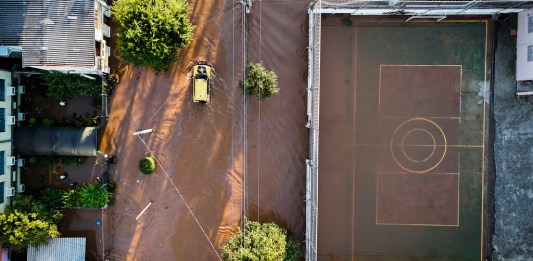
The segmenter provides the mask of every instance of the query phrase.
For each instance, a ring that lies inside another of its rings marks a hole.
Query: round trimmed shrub
[[[242,80],[239,82],[241,89],[244,84],[245,92],[249,95],[254,95],[258,96],[262,101],[269,97],[279,92],[278,82],[278,78],[276,74],[273,70],[269,70],[265,68],[262,62],[255,63],[250,61],[248,64],[248,71],[244,83]]]
[[[148,156],[143,158],[142,158],[139,163],[139,168],[142,173],[147,175],[152,173],[155,171],[156,165],[155,157],[153,156]]]

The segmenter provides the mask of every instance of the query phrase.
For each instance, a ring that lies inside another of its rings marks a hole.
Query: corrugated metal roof
[[[33,66],[60,65],[86,67],[94,67],[95,59],[95,8],[94,10],[95,0],[1,0],[0,5],[0,45],[17,45],[23,48],[22,55],[23,67]]]
[[[40,246],[37,248],[31,246],[28,248],[27,261],[43,261],[47,260],[60,261],[85,261],[86,245],[86,238],[56,238],[51,240],[47,245]]]

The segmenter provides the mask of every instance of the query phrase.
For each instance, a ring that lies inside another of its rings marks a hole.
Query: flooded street
[[[253,6],[250,17],[248,54],[254,60],[262,58],[268,68],[274,69],[279,76],[280,94],[262,102],[252,96],[247,103],[246,128],[244,124],[243,98],[237,87],[243,71],[242,38],[242,8],[240,2],[226,1],[198,1],[192,4],[192,21],[196,26],[194,40],[189,48],[181,51],[179,60],[170,72],[158,74],[118,62],[114,70],[122,76],[112,100],[109,122],[105,128],[100,150],[106,153],[117,155],[118,161],[111,169],[113,179],[117,180],[116,204],[108,209],[108,219],[110,247],[109,256],[114,260],[216,260],[218,250],[241,224],[243,210],[247,210],[247,218],[251,220],[274,221],[292,231],[296,240],[303,241],[305,228],[305,159],[307,155],[307,141],[305,91],[306,66],[305,51],[307,39],[305,32],[307,4],[299,3],[262,1]],[[193,61],[206,60],[213,65],[215,72],[211,103],[207,105],[193,104],[191,97],[190,69]],[[138,169],[138,161],[147,154],[155,155],[159,163],[156,173],[144,176]],[[155,132],[137,137],[131,135],[134,131],[151,128]],[[136,218],[150,202],[154,202],[136,222]],[[247,153],[245,158],[243,134],[246,130]],[[247,197],[243,198],[245,180]],[[244,179],[244,167],[248,173]]]

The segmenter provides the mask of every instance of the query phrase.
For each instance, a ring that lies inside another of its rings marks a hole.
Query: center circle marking
[[[417,117],[405,121],[400,124],[394,131],[390,140],[390,148],[391,154],[393,159],[399,167],[406,171],[414,173],[425,173],[430,171],[436,168],[443,160],[446,154],[447,150],[447,141],[445,133],[439,125],[433,121],[426,118]],[[397,134],[401,134],[400,130],[405,126],[414,122],[420,122],[425,124],[438,130],[438,133],[434,134],[441,136],[444,144],[437,144],[435,137],[432,133],[425,128],[414,128],[409,130],[402,136],[402,140],[400,144],[402,149],[402,156],[411,161],[415,164],[420,164],[430,159],[435,156],[436,149],[437,145],[442,145],[443,149],[442,154],[436,163],[432,167],[416,170],[411,167],[407,167],[401,163],[397,158],[394,151],[394,144],[395,138]],[[416,160],[408,156],[404,149],[404,144],[405,138],[412,132],[416,131],[424,131],[429,133],[433,140],[433,150],[430,156],[423,160]]]
[[[435,138],[428,130],[420,128],[416,128],[408,131],[403,137],[401,141],[401,147],[403,155],[409,160],[413,162],[424,162],[431,158],[434,154],[436,150],[436,146],[437,146]],[[416,135],[416,133],[420,133],[427,134],[432,140],[432,144],[413,144],[412,146],[423,146],[427,145],[432,146],[432,150],[430,154],[426,157],[422,159],[418,160],[413,158],[414,157],[407,155],[409,154],[405,152],[405,146],[410,146],[412,145],[410,144],[405,144],[405,140],[408,136],[412,135]]]

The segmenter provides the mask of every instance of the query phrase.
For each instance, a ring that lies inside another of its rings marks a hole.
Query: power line
[[[261,125],[261,99],[259,99],[258,106],[258,122],[257,153],[257,221],[260,222],[260,153],[260,149]],[[260,0],[259,3],[259,59],[262,60],[262,33],[261,29],[262,23],[262,1]]]
[[[172,185],[175,189],[179,196],[194,219],[199,227],[206,238],[209,244],[215,253],[217,257],[220,261],[222,261],[221,257],[220,256],[214,246],[209,239],[209,238],[196,216],[183,196],[167,172],[164,167],[155,156],[153,156],[156,162],[161,168],[161,169],[165,174],[167,178]],[[141,136],[137,136],[142,142],[151,155],[154,155],[151,150],[144,141]]]
[[[192,215],[198,226],[206,238],[211,248],[212,248],[216,255],[219,260],[222,260],[220,256],[214,246],[209,239],[209,238],[196,216],[192,210],[189,206],[187,202],[180,192],[179,190],[173,181],[170,177],[167,172],[163,166],[155,156],[154,158],[165,174],[167,178],[177,192],[179,196],[184,203],[191,215]],[[141,136],[137,136],[142,142],[143,144],[149,152],[153,155],[152,151],[147,145]],[[135,125],[133,121],[128,113],[126,113],[126,117],[127,117],[130,123],[130,124]]]

